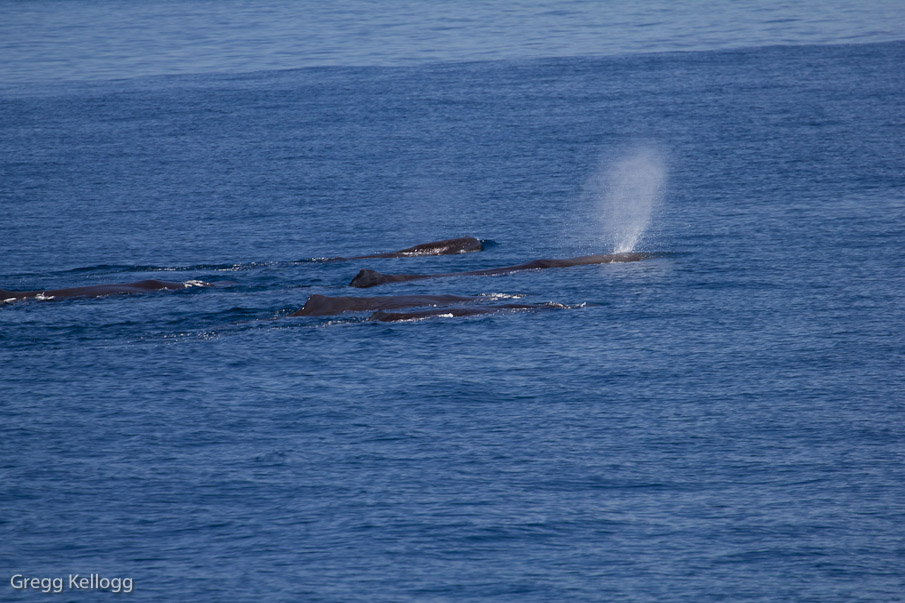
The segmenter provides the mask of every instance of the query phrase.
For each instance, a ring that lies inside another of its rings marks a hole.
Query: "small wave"
[[[21,277],[36,276],[43,277],[49,274],[54,275],[91,274],[140,273],[205,271],[214,272],[232,272],[252,270],[256,268],[272,266],[287,266],[301,262],[273,261],[267,262],[227,263],[206,263],[182,266],[140,265],[129,265],[107,264],[79,267],[39,273],[26,273],[15,275]]]
[[[488,299],[492,301],[508,299],[521,299],[527,296],[524,294],[517,294],[495,293],[488,293],[486,294],[480,294],[480,296]]]
[[[289,262],[289,264],[296,265],[306,264],[313,263],[325,263],[330,262],[334,260],[334,258],[324,257],[315,257],[317,258],[300,259]]]

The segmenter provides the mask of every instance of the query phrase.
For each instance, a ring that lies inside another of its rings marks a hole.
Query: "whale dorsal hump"
[[[365,288],[374,286],[384,282],[385,275],[377,271],[369,269],[362,269],[353,279],[350,284],[353,287]]]

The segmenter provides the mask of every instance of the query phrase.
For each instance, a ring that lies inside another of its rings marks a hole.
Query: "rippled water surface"
[[[150,75],[210,72],[243,72],[316,66],[367,66],[413,65],[442,61],[471,61],[578,56],[604,56],[643,52],[712,50],[748,46],[883,42],[905,37],[905,6],[899,0],[809,0],[793,3],[776,0],[670,2],[655,0],[631,3],[572,0],[562,2],[523,0],[502,3],[485,0],[433,3],[408,0],[319,2],[170,0],[155,2],[125,2],[121,0],[92,0],[84,2],[0,0],[0,58],[0,82],[31,82],[49,79],[105,79]]]
[[[420,3],[304,9],[313,37],[299,37],[295,3],[5,3],[0,66],[0,289],[41,290],[151,279],[210,282],[217,286],[99,298],[4,303],[0,312],[0,600],[28,601],[46,596],[8,583],[14,574],[67,579],[56,600],[92,600],[104,595],[69,588],[68,574],[131,577],[134,600],[313,601],[483,600],[886,601],[901,600],[905,491],[902,328],[905,317],[905,55],[897,5],[821,3],[806,18],[774,3],[735,3],[727,14],[654,3],[630,12],[585,3],[459,4],[420,15]],[[370,313],[290,318],[311,295],[451,294],[573,307],[393,323],[369,322]],[[361,291],[348,286],[358,269],[427,273],[482,269],[614,250],[621,245],[656,254],[646,261],[396,283]],[[465,255],[324,262],[467,234],[484,239],[485,251]]]

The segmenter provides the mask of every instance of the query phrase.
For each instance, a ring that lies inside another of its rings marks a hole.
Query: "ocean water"
[[[581,601],[892,601],[905,599],[905,62],[905,21],[900,4],[644,3],[632,8],[580,2],[467,3],[427,10],[419,3],[306,6],[272,3],[5,3],[0,41],[0,289],[34,290],[156,279],[213,282],[215,286],[100,298],[5,303],[0,311],[0,600],[83,601],[104,595],[70,587],[69,574],[132,579],[131,600],[403,601],[408,600]],[[310,295],[471,295],[567,304],[574,308],[383,324],[363,314],[291,318]],[[452,272],[629,248],[658,254],[642,262],[415,281],[360,291],[347,285],[361,267],[388,272]],[[322,262],[318,258],[367,254],[465,234],[485,240],[484,252],[456,256]],[[60,594],[13,587],[14,576],[64,579]]]

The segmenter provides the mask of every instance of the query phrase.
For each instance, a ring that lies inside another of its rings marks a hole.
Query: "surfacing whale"
[[[380,253],[360,256],[327,258],[326,261],[336,261],[381,258],[394,258],[428,256],[449,255],[469,253],[484,250],[481,241],[474,237],[461,237],[420,244],[394,252]]]
[[[303,308],[290,315],[291,317],[333,315],[347,312],[392,309],[422,306],[433,306],[450,304],[475,302],[483,298],[475,297],[465,297],[453,295],[410,295],[375,297],[332,297],[316,294],[309,297]]]
[[[5,302],[33,299],[50,300],[57,300],[78,297],[99,297],[111,295],[141,293],[150,291],[183,289],[193,286],[208,286],[212,284],[199,281],[181,282],[173,282],[151,279],[129,283],[107,284],[68,288],[53,290],[23,291],[9,291],[0,289],[0,301]]]
[[[475,276],[505,274],[517,271],[570,266],[640,261],[654,257],[655,254],[630,252],[631,253],[598,254],[562,259],[541,259],[514,266],[455,273],[421,274],[385,274],[369,269],[363,269],[354,277],[350,285],[359,288],[366,288],[393,282],[403,282],[422,279],[459,276]]]
[[[562,304],[552,303],[544,304],[505,304],[463,308],[464,307],[442,308],[436,308],[428,310],[405,312],[388,312],[381,310],[375,312],[369,317],[369,321],[392,322],[411,321],[440,316],[445,317],[455,317],[481,315],[507,311],[521,311],[547,309],[564,309],[570,307]]]

